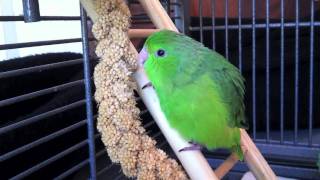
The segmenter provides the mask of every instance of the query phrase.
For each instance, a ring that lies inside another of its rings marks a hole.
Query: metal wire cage
[[[320,177],[315,164],[320,148],[318,113],[320,101],[319,88],[320,12],[316,0],[310,0],[301,7],[302,2],[296,0],[292,3],[284,0],[267,0],[263,1],[247,0],[229,1],[201,0],[172,0],[162,2],[180,31],[196,39],[225,56],[232,63],[238,66],[246,79],[246,106],[251,135],[277,175],[296,178],[313,179]],[[4,65],[0,72],[0,78],[3,83],[29,75],[31,79],[40,74],[35,73],[57,69],[64,69],[73,67],[79,70],[82,65],[80,74],[76,79],[63,79],[58,83],[42,89],[36,88],[28,92],[9,97],[1,96],[0,103],[1,113],[10,111],[10,106],[24,107],[24,102],[52,94],[67,92],[71,94],[78,88],[80,95],[65,103],[58,103],[49,109],[20,118],[1,122],[0,129],[0,144],[16,144],[11,146],[0,148],[0,168],[5,178],[20,179],[25,178],[82,179],[91,178],[124,179],[119,166],[111,163],[95,129],[96,110],[92,95],[92,67],[96,64],[96,60],[89,55],[88,21],[85,11],[81,8],[81,17],[51,16],[37,16],[37,12],[24,21],[40,20],[64,20],[81,21],[82,38],[35,42],[31,42],[0,45],[0,50],[76,42],[82,41],[83,53],[82,58],[77,56],[57,61],[55,60],[40,64],[9,68]],[[158,142],[158,147],[171,151],[152,119],[139,100],[144,126]],[[215,169],[227,155],[227,151],[219,150],[214,152],[204,151],[211,166]],[[238,163],[226,178],[238,178],[248,170],[244,163]],[[151,24],[145,13],[132,15],[133,24]],[[20,21],[24,20],[24,16],[0,16],[0,21]],[[26,141],[26,130],[38,132]],[[72,120],[65,121],[76,113],[81,114]],[[59,124],[46,131],[41,129],[55,124]],[[294,11],[288,14],[288,7],[293,7]],[[61,115],[61,122],[53,121]],[[128,4],[138,4],[134,0]],[[31,11],[35,7],[29,6]]]
[[[195,1],[182,1],[185,7],[182,31],[224,55],[230,62],[239,67],[246,80],[246,99],[247,117],[250,124],[250,132],[258,147],[269,161],[276,164],[287,164],[287,176],[301,178],[315,178],[319,177],[315,164],[319,153],[319,123],[315,120],[319,119],[319,48],[320,33],[319,28],[319,7],[316,1],[287,1],[283,0],[273,1],[268,0],[262,1],[249,0],[227,1],[211,1],[199,0]],[[277,175],[281,170],[274,166],[273,167]]]

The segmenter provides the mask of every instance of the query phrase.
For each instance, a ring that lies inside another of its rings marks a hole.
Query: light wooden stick
[[[93,0],[80,0],[81,4],[86,11],[88,15],[93,22],[96,22],[98,19],[98,15],[96,11],[95,12],[95,8],[94,5]]]
[[[141,4],[148,15],[152,21],[155,26],[160,29],[168,29],[174,31],[178,31],[176,27],[164,9],[161,4],[158,0],[139,0],[140,4]]]
[[[129,38],[143,38],[147,37],[153,33],[157,31],[159,31],[159,29],[130,29],[128,33],[129,34]],[[93,0],[80,0],[80,1],[82,5],[93,22],[96,22],[98,19],[98,15],[95,10],[94,7]]]
[[[276,180],[277,178],[276,176],[266,161],[249,136],[244,129],[240,129],[241,133],[241,145],[242,145],[245,152],[244,153],[244,158],[249,168],[258,180]]]
[[[159,29],[129,29],[129,32],[128,33],[130,38],[143,38],[147,37],[153,33],[159,31]]]
[[[232,168],[238,161],[239,160],[238,156],[234,153],[232,153],[218,168],[214,171],[216,175],[219,179],[222,179]]]

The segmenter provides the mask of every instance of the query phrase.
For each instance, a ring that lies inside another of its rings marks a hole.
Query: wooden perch
[[[129,38],[143,38],[147,37],[153,33],[159,31],[159,29],[130,29],[128,33],[129,34]]]
[[[240,129],[241,133],[241,146],[242,144],[244,151],[245,149],[244,156],[245,162],[246,162],[249,168],[257,179],[262,180],[276,180],[277,178],[276,176],[264,158],[251,139],[247,133],[244,129]]]
[[[239,159],[235,153],[232,153],[218,168],[214,171],[216,175],[219,179],[222,179],[232,168],[238,161]]]
[[[80,2],[83,7],[86,11],[88,15],[93,22],[96,22],[98,19],[98,14],[96,13],[94,5],[93,0],[80,0]]]
[[[140,4],[141,4],[148,15],[152,21],[155,26],[160,29],[167,29],[178,32],[177,28],[176,27],[166,12],[161,4],[158,0],[139,0]]]

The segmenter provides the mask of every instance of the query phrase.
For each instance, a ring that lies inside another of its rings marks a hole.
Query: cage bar
[[[212,26],[212,49],[214,50],[216,49],[215,40],[215,0],[211,0],[211,9],[212,13],[211,11]]]
[[[58,160],[75,151],[83,147],[88,144],[88,139],[87,139],[65,150],[38,164],[26,170],[11,178],[9,179],[16,180],[21,179],[26,177],[40,169]],[[96,138],[100,136],[98,133],[95,137]]]
[[[297,143],[298,133],[298,124],[299,116],[298,118],[299,112],[298,113],[299,109],[299,25],[298,27],[299,19],[299,0],[295,0],[295,16],[296,14],[295,21],[295,62],[295,83],[294,88],[295,86],[294,105],[294,138],[293,140],[295,144]]]
[[[256,13],[255,0],[252,0],[252,111],[253,129],[253,138],[255,141],[256,137],[256,30],[255,19]]]
[[[225,2],[225,28],[224,26],[225,30],[225,57],[228,61],[229,59],[229,41],[228,34],[229,30],[228,25],[228,6],[229,2],[228,4],[229,1],[227,0],[223,1]]]
[[[280,143],[283,143],[284,141],[284,63],[285,65],[284,60],[284,0],[281,0],[281,8],[280,6],[281,12],[281,30],[280,53],[281,64],[280,74]]]
[[[255,21],[254,25],[256,29],[264,29],[266,28],[266,24],[264,23],[256,23]],[[294,22],[288,22],[284,23],[284,25],[285,28],[294,28],[296,27],[296,23]],[[281,23],[269,23],[269,28],[272,29],[276,29],[281,27]],[[300,27],[309,27],[310,25],[310,21],[306,21],[304,22],[300,22],[297,24],[299,28]],[[239,25],[235,24],[231,24],[227,26],[229,30],[237,30],[239,27]],[[253,24],[244,24],[240,26],[243,28],[241,29],[252,29]],[[225,30],[225,26],[223,25],[218,25],[214,27],[215,30]],[[199,31],[201,27],[193,26],[189,28],[191,32],[192,31]],[[203,26],[203,29],[204,31],[213,30],[213,27],[214,26]],[[315,21],[314,23],[314,27],[318,27],[320,26],[320,22],[319,21]]]
[[[281,141],[275,140],[270,139],[270,144],[273,145],[287,145],[297,147],[311,147],[308,144],[308,142],[299,142],[295,143],[291,140],[286,140],[282,143],[279,142]],[[265,143],[265,139],[256,139],[255,142],[260,143]],[[313,148],[320,148],[320,144],[314,143],[312,145]],[[277,153],[280,154],[282,153]]]
[[[309,128],[308,143],[310,147],[312,144],[313,125],[313,111],[314,87],[314,0],[311,0],[310,11],[311,11],[310,24],[310,60],[309,79],[309,99],[308,110],[309,108],[308,117],[308,130]]]
[[[171,15],[171,5],[170,0],[166,0],[167,4],[166,5],[166,9],[169,16]]]
[[[302,144],[302,143],[295,144],[291,141],[284,141],[284,143],[280,144],[279,141],[274,140],[270,140],[270,143],[268,144],[263,140],[257,140],[256,143],[257,147],[261,150],[262,153],[267,154],[275,154],[277,155],[275,159],[285,159],[292,162],[299,163],[306,163],[310,165],[314,164],[315,159],[318,159],[319,150],[319,146],[314,148],[310,148],[307,143]]]
[[[198,6],[199,18],[200,32],[200,42],[203,43],[203,14],[202,10],[203,10],[202,0],[199,0]]]
[[[94,128],[93,116],[92,101],[91,84],[90,69],[89,48],[88,32],[87,25],[87,15],[85,10],[80,3],[81,29],[82,38],[83,58],[83,67],[84,71],[85,89],[86,105],[87,121],[87,126],[88,140],[89,150],[90,172],[90,179],[95,180],[96,178],[96,166],[95,155]]]
[[[157,144],[160,144],[156,146],[159,148],[162,148],[163,146],[168,145],[168,143],[165,139],[163,142]]]
[[[64,179],[70,175],[74,173],[80,169],[84,167],[89,163],[89,159],[87,159],[83,161],[76,165],[64,172],[52,179],[56,180],[60,180]],[[97,153],[96,154],[96,158],[98,158],[103,155],[107,153],[105,149],[104,148]],[[97,175],[98,177],[98,174]]]
[[[145,13],[141,14],[134,15],[130,18],[133,20],[149,20],[148,15],[147,17]],[[181,16],[172,16],[171,19],[181,19]]]
[[[109,170],[113,167],[114,167],[114,166],[113,162],[112,164],[110,164],[106,167],[97,172],[97,177],[101,176],[102,174]]]
[[[0,162],[4,161],[11,158],[28,150],[42,144],[54,139],[69,132],[82,126],[87,123],[85,119],[74,124],[60,130],[50,134],[46,136],[32,142],[18,148],[14,150],[0,156]]]
[[[269,5],[269,0],[266,0],[266,137],[267,135],[266,139],[267,143],[269,143],[270,137],[270,42],[269,19],[269,10],[270,12]]]
[[[190,15],[188,9],[190,9],[190,7],[189,0],[182,0],[183,9],[182,7],[183,13],[183,30],[182,32],[187,35],[189,35],[190,27]]]
[[[43,21],[67,21],[80,20],[80,16],[40,16],[40,20]],[[0,16],[0,22],[3,21],[24,21],[24,16]]]
[[[29,22],[35,22],[40,21],[40,15],[39,4],[38,0],[23,0],[23,9],[24,17],[24,21],[28,23]]]
[[[242,71],[242,20],[241,22],[242,16],[242,0],[238,0],[238,28],[239,26],[238,31],[238,51],[239,55],[238,60],[238,67],[241,73]]]
[[[10,105],[34,98],[48,94],[58,92],[65,89],[73,87],[79,85],[83,84],[84,80],[78,80],[76,81],[75,81],[59,85],[45,89],[22,95],[0,101],[0,108],[6,106]]]
[[[144,127],[145,129],[150,127],[151,126],[155,124],[155,121],[152,121],[144,125]]]
[[[71,168],[66,171],[58,176],[52,179],[55,180],[60,180],[64,179],[73,173],[74,173],[84,167],[89,163],[89,159],[87,159],[85,160]]]
[[[60,62],[47,64],[43,65],[35,66],[24,68],[13,70],[2,72],[0,72],[0,79],[17,76],[24,75],[28,73],[39,72],[55,68],[65,67],[74,65],[81,64],[83,60],[81,59],[74,59],[76,60],[71,60]]]
[[[81,38],[69,38],[71,39],[54,40],[43,41],[31,42],[16,43],[10,44],[6,44],[0,45],[0,50],[4,50],[13,49],[22,48],[38,46],[52,45],[59,44],[72,43],[81,42]]]
[[[25,119],[15,123],[5,126],[0,128],[0,135],[7,133],[21,127],[23,127],[32,123],[37,122],[46,118],[57,114],[80,106],[85,104],[85,100],[82,100],[75,102],[55,109],[35,116],[30,118]]]
[[[173,6],[173,13],[172,11],[173,17],[172,15],[171,18],[175,20],[174,21],[176,25],[179,29],[180,32],[183,32],[183,8],[182,1],[180,0],[172,0],[174,1],[170,4]],[[174,17],[180,17],[178,18],[173,18],[174,15]]]

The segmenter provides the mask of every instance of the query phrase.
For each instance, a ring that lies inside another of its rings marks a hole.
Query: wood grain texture
[[[152,34],[153,33],[159,31],[159,29],[129,29],[128,35],[129,33],[129,38],[145,38]]]
[[[96,22],[98,19],[98,14],[96,13],[94,5],[93,0],[80,0],[80,2],[83,7],[86,11],[88,15],[93,22]]]
[[[218,168],[214,171],[216,175],[219,179],[222,179],[233,167],[238,161],[239,160],[238,156],[234,153],[232,153]]]
[[[155,26],[160,29],[168,29],[174,31],[178,31],[174,24],[171,20],[170,18],[161,4],[158,0],[139,0],[140,4],[141,4],[148,15]]]
[[[251,139],[247,133],[244,129],[240,129],[241,133],[241,146],[243,147],[244,155],[244,159],[252,173],[254,174],[257,179],[262,180],[276,180],[277,178],[276,176],[264,158]]]

